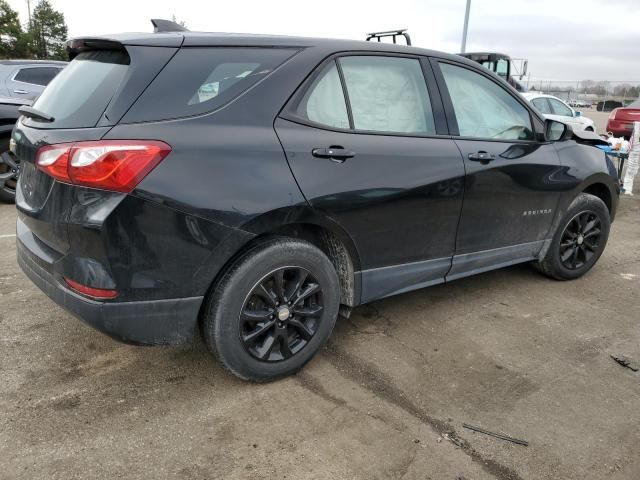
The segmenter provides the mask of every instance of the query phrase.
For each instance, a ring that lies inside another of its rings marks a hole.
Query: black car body
[[[382,43],[269,36],[173,32],[76,39],[69,43],[74,60],[33,106],[57,119],[48,122],[37,116],[22,116],[13,133],[14,152],[24,166],[16,199],[18,260],[23,270],[48,296],[81,319],[117,339],[136,344],[174,344],[190,340],[234,263],[271,238],[301,239],[318,248],[333,264],[339,284],[339,303],[344,308],[512,264],[542,259],[551,245],[555,230],[576,198],[585,192],[602,199],[612,220],[619,199],[615,168],[602,152],[562,135],[562,141],[549,141],[548,122],[502,80],[478,64],[455,55]],[[131,189],[119,191],[64,177],[56,179],[34,163],[52,144],[81,149],[138,141],[154,144],[162,158]],[[485,80],[530,120],[525,140],[463,136],[443,74],[444,67]],[[346,75],[356,75],[365,95],[374,89],[381,102],[393,98],[403,111],[389,121],[376,110],[341,83],[347,109],[340,124],[321,124],[330,103],[304,97],[327,70],[342,83]],[[404,117],[416,109],[410,91],[429,96],[432,119],[416,127]],[[58,98],[75,87],[80,90],[75,112],[65,111]],[[396,64],[411,69],[413,87],[398,86]],[[367,62],[382,60],[389,78],[376,77]],[[404,125],[385,133],[385,124]],[[299,113],[313,111],[314,120]]]

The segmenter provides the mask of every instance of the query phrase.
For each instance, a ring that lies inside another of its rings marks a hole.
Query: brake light
[[[171,147],[164,142],[156,141],[126,140],[104,140],[50,145],[42,147],[37,151],[35,162],[39,169],[62,182],[102,189],[127,193],[132,191],[153,168],[171,152]]]
[[[618,109],[617,108],[613,110],[612,110],[609,117],[609,120],[615,120]]]
[[[100,299],[111,299],[115,298],[118,294],[117,290],[105,289],[101,289],[89,287],[81,284],[68,278],[64,277],[65,281],[70,288],[77,292],[90,297]]]

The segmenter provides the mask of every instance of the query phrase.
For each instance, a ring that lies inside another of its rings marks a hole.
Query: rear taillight
[[[608,119],[611,120],[615,120],[618,109],[613,109],[615,110],[612,110]]]
[[[157,141],[127,140],[104,140],[50,145],[42,147],[37,151],[35,161],[37,167],[41,170],[60,181],[73,184],[127,193],[133,190],[140,181],[163,159],[171,152],[171,147],[163,142]]]

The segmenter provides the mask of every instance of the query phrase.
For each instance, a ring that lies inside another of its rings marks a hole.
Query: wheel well
[[[589,194],[593,195],[601,199],[605,204],[611,214],[612,202],[611,194],[607,186],[601,183],[596,183],[587,187],[583,192]]]
[[[351,251],[347,245],[333,232],[323,227],[313,224],[299,223],[301,224],[290,224],[279,227],[260,236],[255,240],[259,241],[263,238],[277,236],[283,236],[301,239],[313,244],[325,253],[335,267],[339,280],[341,288],[341,304],[351,307],[355,305],[355,295],[354,262],[357,269],[357,260],[355,252]]]

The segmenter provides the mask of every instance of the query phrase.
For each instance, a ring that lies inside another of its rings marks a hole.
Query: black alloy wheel
[[[0,139],[0,200],[10,203],[14,203],[17,184],[20,171],[19,164],[9,149],[9,138],[4,139]]]
[[[611,221],[609,209],[602,199],[584,192],[577,195],[567,209],[556,229],[549,245],[542,258],[533,264],[537,269],[546,275],[557,280],[572,280],[580,277],[590,270],[596,263],[605,250],[609,234]]]
[[[316,333],[324,309],[322,289],[319,283],[306,269],[299,267],[282,267],[268,274],[254,286],[245,300],[240,316],[240,335],[243,346],[256,359],[266,362],[278,362],[294,356],[304,348]]]
[[[591,260],[601,249],[601,221],[596,213],[589,211],[583,211],[574,216],[569,222],[565,228],[562,235],[560,245],[560,260],[564,267],[570,270],[577,270],[588,264]]]

